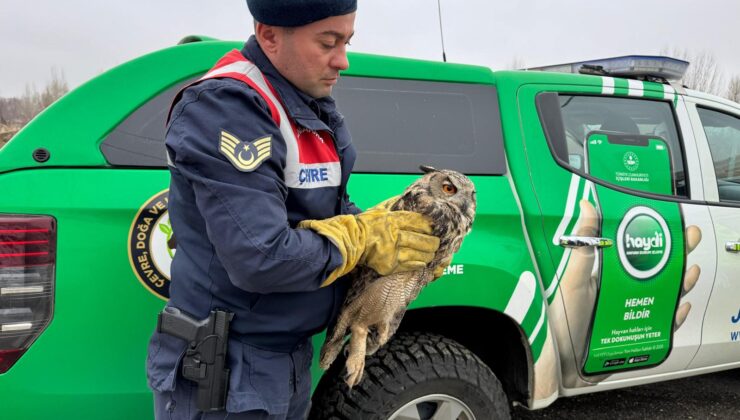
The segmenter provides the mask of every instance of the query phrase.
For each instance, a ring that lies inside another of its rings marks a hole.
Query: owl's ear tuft
[[[433,167],[425,165],[421,165],[420,167],[421,171],[425,173],[435,172],[438,170]]]

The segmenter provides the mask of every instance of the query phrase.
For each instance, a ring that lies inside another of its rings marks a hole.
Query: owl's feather
[[[373,270],[366,267],[358,267],[349,274],[351,285],[337,321],[327,337],[321,351],[320,366],[325,370],[333,363],[342,347],[346,333],[351,333],[349,349],[346,365],[347,369],[346,383],[351,387],[359,383],[363,373],[365,356],[372,354],[388,341],[398,328],[409,304],[414,300],[425,286],[434,280],[434,270],[458,251],[465,236],[471,229],[475,213],[475,189],[472,181],[459,172],[422,167],[425,175],[409,186],[391,208],[391,210],[404,210],[417,212],[429,216],[433,223],[433,234],[440,239],[440,246],[431,262],[422,270],[392,274],[388,276],[381,276]]]

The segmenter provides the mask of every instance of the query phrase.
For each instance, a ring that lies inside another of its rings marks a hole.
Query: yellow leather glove
[[[383,275],[388,275],[393,273],[423,269],[433,258],[435,252],[439,246],[439,239],[431,235],[432,229],[430,221],[424,216],[415,212],[401,211],[390,212],[382,209],[374,209],[355,215],[342,215],[322,220],[305,220],[299,223],[298,227],[311,229],[330,239],[339,250],[343,258],[342,264],[332,272],[322,284],[322,287],[330,284],[338,278],[348,273],[358,265],[364,265]]]
[[[383,201],[368,209],[368,211],[377,210],[383,210],[390,211],[392,206],[396,203],[401,196],[397,195]],[[440,278],[443,274],[445,269],[451,264],[452,260],[452,254],[449,257],[440,262],[440,264],[434,269],[433,274],[433,280]]]

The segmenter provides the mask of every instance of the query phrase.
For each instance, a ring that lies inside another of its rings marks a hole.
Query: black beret
[[[345,15],[356,11],[357,7],[357,0],[247,0],[248,8],[255,20],[261,23],[274,26],[291,27],[302,26],[328,17]]]

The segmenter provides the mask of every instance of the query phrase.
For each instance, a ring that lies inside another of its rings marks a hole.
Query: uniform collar
[[[266,56],[257,42],[255,37],[251,35],[241,52],[244,56],[255,64],[268,79],[277,92],[284,107],[291,118],[306,128],[313,130],[332,130],[344,119],[337,110],[335,100],[330,97],[315,99],[299,90],[281,75]]]

